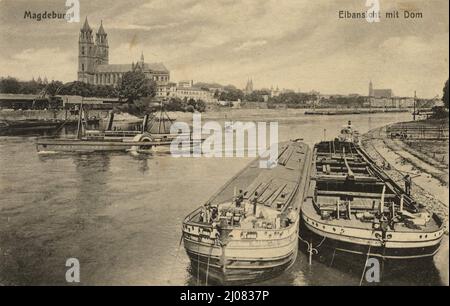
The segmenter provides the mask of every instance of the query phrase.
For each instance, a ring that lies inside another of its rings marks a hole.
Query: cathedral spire
[[[144,56],[142,51],[141,53],[141,60],[140,58],[142,64],[143,62],[144,64]]]
[[[91,29],[88,22],[87,15],[85,18],[85,21],[81,30],[85,32],[90,31],[91,31]]]
[[[103,26],[102,21],[101,19],[101,24],[98,31],[98,34],[102,35],[106,35],[106,31],[105,33]]]

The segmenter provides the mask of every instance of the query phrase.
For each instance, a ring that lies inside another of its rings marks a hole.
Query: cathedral
[[[392,89],[375,89],[374,90],[372,81],[370,81],[369,86],[369,97],[380,98],[392,98],[394,95]]]
[[[248,95],[252,93],[253,91],[253,83],[252,79],[248,79],[246,86],[244,90],[244,93]]]
[[[88,22],[87,17],[80,31],[79,38],[78,69],[78,80],[89,84],[104,85],[109,85],[116,86],[122,76],[125,72],[139,70],[143,72],[147,78],[154,80],[157,83],[156,96],[160,97],[164,97],[168,95],[169,89],[170,73],[162,63],[145,63],[143,53],[140,60],[135,63],[125,64],[109,64],[109,49],[107,33],[104,30],[102,22],[95,36],[95,43],[93,36],[93,31]]]

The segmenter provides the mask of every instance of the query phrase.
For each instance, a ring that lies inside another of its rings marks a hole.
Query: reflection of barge
[[[313,245],[322,242],[333,250],[387,259],[413,259],[431,257],[438,251],[444,232],[444,222],[435,214],[427,211],[410,196],[404,192],[402,188],[382,171],[359,145],[353,129],[350,124],[342,130],[340,137],[333,141],[324,141],[315,145],[313,153],[313,161],[310,186],[307,198],[302,207],[302,236],[309,241],[314,240]]]
[[[195,210],[186,217],[183,223],[183,237],[185,249],[191,261],[192,272],[202,279],[222,283],[251,282],[271,277],[291,266],[297,257],[298,238],[299,211],[307,185],[311,154],[309,147],[305,144],[297,141],[291,141],[281,146],[277,165],[270,169],[260,169],[258,160],[251,163],[227,183],[202,207]],[[236,196],[236,188],[243,192]]]

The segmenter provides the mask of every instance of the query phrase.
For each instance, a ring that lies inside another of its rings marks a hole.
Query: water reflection
[[[139,171],[143,174],[145,174],[150,168],[148,164],[148,160],[149,156],[141,155],[137,158],[139,160],[139,164],[138,162],[139,168],[138,166]]]
[[[10,284],[64,284],[65,258],[77,257],[82,265],[82,284],[159,285],[194,285],[206,283],[204,278],[197,279],[195,269],[191,265],[180,242],[182,220],[190,212],[203,203],[220,187],[248,163],[249,159],[233,158],[175,158],[159,153],[134,155],[123,153],[106,153],[37,155],[33,137],[1,137],[0,146],[0,247],[6,254],[0,262],[0,282]],[[274,278],[257,284],[267,285],[359,285],[364,262],[353,261],[349,263],[341,253],[336,255],[331,265],[330,254],[321,249],[318,255],[314,256],[312,265],[308,266],[308,256],[301,244],[297,260],[289,270]],[[348,116],[338,116],[330,118],[308,117],[300,115],[287,118],[278,115],[269,119],[279,121],[279,141],[301,137],[311,145],[323,138],[323,130],[327,129],[327,137],[331,138],[336,136],[340,127],[348,121]],[[413,269],[385,269],[382,284],[409,285],[443,284],[439,274],[448,275],[448,245],[440,253],[441,266],[432,263],[415,265]],[[351,116],[353,123],[363,133],[372,128],[397,121],[404,121],[410,119],[406,114],[392,115],[381,114],[370,116]],[[263,120],[268,118],[247,115],[232,120]],[[61,130],[62,135],[72,135],[76,130],[76,126]]]

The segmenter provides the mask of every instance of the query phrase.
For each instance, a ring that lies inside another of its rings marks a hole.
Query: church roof
[[[394,95],[392,89],[373,89],[372,93],[372,97],[373,96],[377,98],[389,98]]]
[[[97,72],[109,72],[122,73],[127,72],[132,70],[132,64],[105,64],[103,65],[98,65],[97,68]],[[169,72],[165,66],[161,63],[144,63],[144,71],[148,71],[161,72],[167,73]]]
[[[377,94],[392,94],[392,89],[373,89],[373,92]]]

